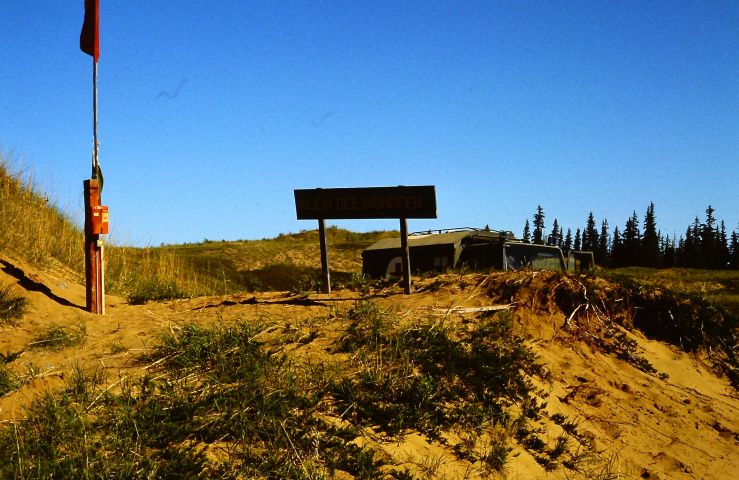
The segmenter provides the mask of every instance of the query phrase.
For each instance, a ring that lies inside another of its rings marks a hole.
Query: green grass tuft
[[[22,318],[25,312],[28,302],[27,298],[24,297],[13,289],[11,285],[0,287],[0,324],[16,324],[20,318]]]
[[[41,348],[60,349],[81,344],[84,340],[86,335],[86,324],[82,320],[76,327],[64,326],[54,323],[50,324],[47,328],[38,333],[30,342],[29,346],[35,348]]]
[[[4,362],[0,360],[0,397],[1,397],[10,392],[16,390],[20,386],[20,382],[17,375],[12,372],[13,371],[8,370]]]

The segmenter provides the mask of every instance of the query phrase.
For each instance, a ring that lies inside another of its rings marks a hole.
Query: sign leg
[[[320,249],[321,256],[322,278],[322,287],[323,293],[331,293],[330,275],[328,261],[328,252],[325,228],[325,219],[318,219],[319,227]]]
[[[400,218],[400,229],[401,243],[403,271],[403,281],[402,281],[405,294],[411,294],[411,282],[410,259],[408,241],[408,237],[407,218]]]

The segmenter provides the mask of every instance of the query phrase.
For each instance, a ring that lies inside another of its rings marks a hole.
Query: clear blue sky
[[[314,221],[296,221],[293,188],[412,185],[437,185],[438,220],[410,220],[410,230],[483,225],[519,232],[541,203],[549,230],[555,217],[566,228],[582,228],[589,211],[621,228],[634,209],[642,220],[649,201],[655,202],[658,227],[666,234],[680,233],[711,204],[730,231],[739,227],[739,2],[457,1],[387,2],[125,1],[101,0],[101,55],[99,63],[100,160],[105,176],[104,202],[111,208],[111,241],[136,245],[228,239],[255,239],[317,227]],[[1,0],[0,17],[0,148],[29,170],[41,188],[79,220],[82,215],[82,181],[89,176],[92,141],[92,59],[78,49],[84,1]],[[399,228],[395,220],[330,222],[357,231]]]

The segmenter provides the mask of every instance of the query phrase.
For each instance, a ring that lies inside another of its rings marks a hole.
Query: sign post
[[[297,218],[301,220],[313,219],[319,221],[319,233],[321,245],[321,257],[323,285],[323,290],[326,294],[331,292],[328,262],[328,253],[325,232],[325,219],[361,219],[396,218],[400,220],[401,240],[401,254],[403,258],[403,283],[405,294],[411,294],[411,270],[407,234],[407,218],[436,218],[436,199],[434,186],[400,186],[395,187],[342,188],[324,189],[302,189],[294,190]]]
[[[322,219],[318,219],[319,225],[319,235],[321,259],[322,275],[322,287],[323,293],[331,294],[330,276],[328,264],[328,250],[325,229],[325,220],[321,218]]]
[[[90,313],[105,315],[104,283],[103,244],[99,234],[108,234],[108,214],[107,207],[100,205],[100,194],[98,180],[93,178],[84,181],[85,213],[85,265],[86,287],[86,308]]]
[[[411,294],[410,259],[408,241],[408,237],[407,218],[400,218],[401,251],[403,276],[403,287],[406,294]]]

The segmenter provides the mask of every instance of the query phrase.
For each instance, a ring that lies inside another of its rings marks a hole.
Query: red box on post
[[[109,219],[108,206],[98,205],[92,205],[91,226],[90,224],[91,230],[89,233],[98,235],[103,234],[108,234],[109,228]]]

